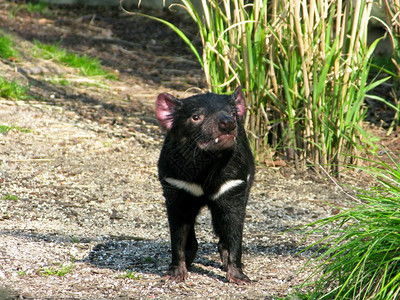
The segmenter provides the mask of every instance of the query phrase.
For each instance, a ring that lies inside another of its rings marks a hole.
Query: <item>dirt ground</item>
[[[0,75],[29,85],[31,97],[23,101],[0,98],[0,125],[15,126],[13,130],[0,135],[0,299],[245,299],[272,299],[292,293],[308,274],[298,272],[311,255],[313,249],[299,253],[318,236],[302,241],[304,236],[298,227],[338,212],[338,208],[347,206],[347,196],[331,181],[316,177],[309,173],[296,175],[290,167],[270,168],[259,165],[247,212],[244,236],[244,255],[245,273],[255,282],[244,286],[227,283],[221,267],[208,211],[204,210],[197,220],[197,233],[200,245],[198,256],[186,282],[177,284],[164,279],[170,257],[168,227],[164,203],[157,177],[156,164],[163,137],[154,115],[154,102],[159,92],[167,92],[183,97],[204,86],[200,67],[184,44],[162,25],[141,18],[124,15],[116,9],[60,8],[47,15],[17,11],[10,2],[0,1],[0,28],[19,37],[17,46],[24,55],[16,61],[0,61]],[[119,75],[118,81],[102,80],[101,84],[80,76],[73,69],[33,57],[29,53],[34,38],[44,42],[56,42],[73,51],[100,57],[109,70]],[[51,80],[62,75],[73,83],[67,86],[55,85]],[[382,144],[397,150],[398,137],[383,139]],[[179,23],[189,23],[165,12],[152,12]],[[356,177],[349,175],[347,179],[352,182]],[[196,31],[189,33],[195,38]]]

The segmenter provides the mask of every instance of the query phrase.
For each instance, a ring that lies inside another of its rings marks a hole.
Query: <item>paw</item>
[[[245,275],[241,270],[234,268],[231,267],[230,269],[228,266],[228,269],[226,277],[228,281],[228,282],[237,284],[241,285],[248,284],[252,283],[248,276]]]
[[[181,266],[171,266],[166,276],[168,280],[172,281],[177,282],[177,283],[182,282],[188,278],[188,273],[187,269],[185,265]]]

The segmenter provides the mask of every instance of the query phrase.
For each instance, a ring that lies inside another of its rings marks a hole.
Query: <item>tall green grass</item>
[[[307,282],[312,287],[309,299],[328,299],[353,300],[370,299],[379,300],[400,299],[400,165],[397,160],[390,163],[384,162],[376,163],[375,167],[365,168],[364,171],[368,172],[376,178],[378,184],[371,190],[359,190],[358,195],[360,201],[353,209],[347,210],[339,214],[316,222],[309,226],[316,226],[309,232],[314,233],[327,232],[327,226],[333,227],[326,236],[312,246],[322,245],[323,253],[313,259],[315,265],[310,268],[314,271]]]
[[[202,66],[210,90],[220,93],[231,92],[238,84],[244,88],[248,102],[248,112],[245,122],[255,152],[260,160],[269,151],[280,149],[300,167],[304,167],[307,163],[328,165],[337,173],[340,165],[355,162],[348,158],[360,153],[364,144],[374,147],[374,139],[361,127],[365,112],[364,99],[372,89],[383,81],[367,82],[371,55],[377,42],[367,48],[366,37],[372,2],[363,0],[359,1],[256,0],[252,1],[236,0],[201,0],[202,10],[197,12],[191,0],[181,0],[179,6],[183,7],[198,26],[204,52],[199,54],[193,44],[180,29],[164,20],[149,16],[169,26],[189,45]]]

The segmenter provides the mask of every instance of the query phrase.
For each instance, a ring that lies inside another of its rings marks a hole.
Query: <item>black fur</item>
[[[223,265],[227,272],[227,278],[229,282],[242,283],[250,282],[249,278],[243,273],[241,260],[242,250],[242,235],[247,201],[254,174],[254,161],[242,123],[245,108],[243,95],[240,87],[231,95],[220,95],[211,93],[196,95],[185,99],[179,100],[168,94],[159,94],[157,101],[157,114],[160,124],[168,130],[158,163],[159,176],[166,202],[171,238],[172,260],[169,273],[171,278],[176,281],[181,281],[187,278],[187,269],[194,260],[198,246],[194,229],[196,217],[203,206],[208,206],[211,212],[214,230],[219,239],[218,247]],[[227,191],[218,194],[222,186],[227,182],[231,184]]]

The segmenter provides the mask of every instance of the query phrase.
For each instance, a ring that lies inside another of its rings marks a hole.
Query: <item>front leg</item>
[[[224,270],[227,272],[226,277],[228,281],[233,283],[240,284],[246,284],[252,281],[244,274],[242,270],[241,255],[241,244],[239,249],[235,249],[235,247],[230,246],[223,241],[225,239],[221,238],[219,242],[218,247],[220,254]]]
[[[168,273],[171,280],[178,282],[184,281],[188,277],[188,273],[185,258],[185,248],[189,231],[189,224],[183,224],[173,219],[169,221],[170,225],[171,245],[172,259]]]
[[[243,273],[241,260],[242,252],[242,239],[245,211],[245,205],[231,205],[234,203],[222,202],[218,201],[209,205],[211,210],[214,230],[220,240],[218,244],[218,247],[222,262],[223,267],[227,273],[226,277],[229,282],[240,284],[250,283],[252,281]]]
[[[168,273],[171,280],[178,282],[184,281],[188,277],[188,273],[187,269],[194,259],[198,246],[194,230],[195,219],[200,209],[200,206],[196,198],[192,197],[187,193],[183,191],[169,187],[164,187],[164,195],[166,199],[168,218],[170,230],[171,247],[172,259]]]

